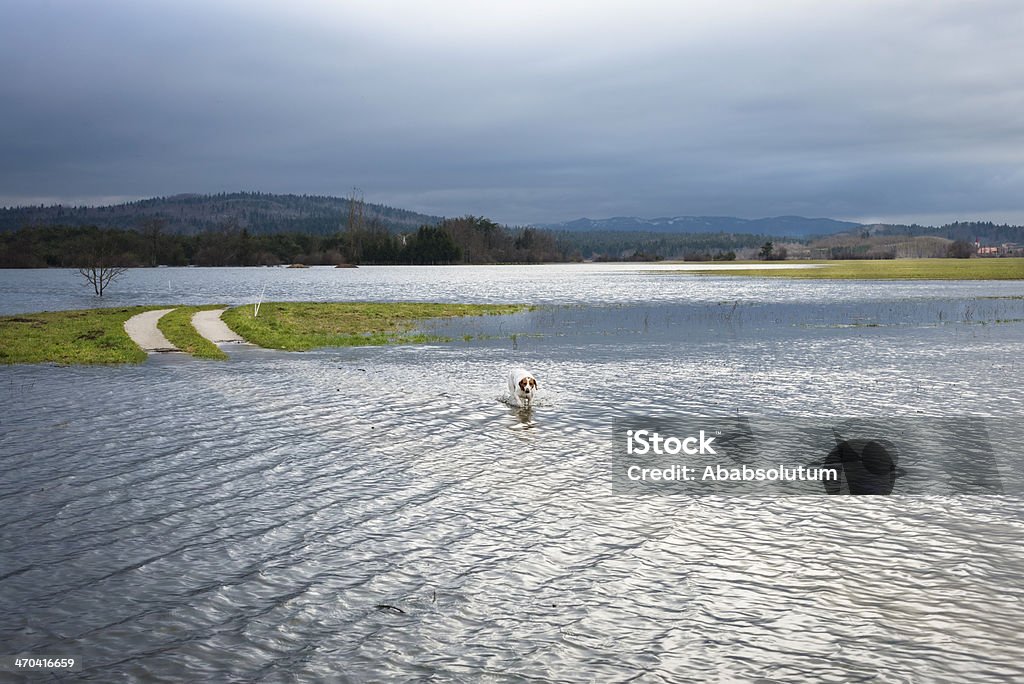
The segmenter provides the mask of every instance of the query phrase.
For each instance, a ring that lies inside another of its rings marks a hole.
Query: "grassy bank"
[[[160,307],[150,306],[72,311],[50,312],[0,317],[0,364],[24,363],[95,364],[137,363],[146,360],[147,354],[132,342],[123,329],[124,322],[133,315]]]
[[[951,259],[912,259],[770,262],[774,264],[822,264],[814,268],[760,268],[754,265],[749,268],[730,270],[712,270],[662,271],[659,273],[676,273],[705,275],[746,276],[803,279],[834,279],[893,280],[912,279],[939,280],[1024,280],[1024,258],[989,258]]]
[[[231,308],[221,317],[229,327],[248,341],[264,347],[296,351],[302,351],[322,347],[374,345],[431,341],[435,338],[411,332],[418,323],[426,319],[482,315],[510,314],[526,308],[520,305],[485,305],[418,303],[262,303],[258,317],[253,317],[253,307],[249,305]]]
[[[522,305],[423,304],[416,303],[264,303],[255,319],[251,305],[229,309],[222,317],[229,327],[249,341],[261,346],[287,350],[307,350],[320,347],[422,342],[441,339],[413,332],[417,324],[427,319],[480,315],[510,314],[524,309]],[[139,306],[119,308],[50,312],[0,317],[0,364],[30,363],[91,364],[139,363],[147,359],[147,354],[131,341],[124,329],[125,321],[137,314],[165,306]],[[217,305],[179,306],[161,318],[157,326],[174,345],[195,357],[224,359],[228,357],[218,347],[201,337],[191,324],[191,318],[197,311],[222,307]]]
[[[222,305],[203,305],[201,306],[185,306],[179,307],[161,317],[157,326],[172,344],[195,357],[212,359],[225,360],[230,358],[214,344],[199,335],[196,329],[192,326],[191,319],[196,312],[204,310],[226,308]]]

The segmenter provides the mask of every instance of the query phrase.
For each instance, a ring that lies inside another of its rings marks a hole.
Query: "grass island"
[[[431,319],[486,315],[506,315],[527,309],[525,305],[453,304],[438,303],[366,302],[337,303],[270,302],[261,304],[257,317],[251,304],[230,308],[222,317],[229,327],[251,343],[268,348],[296,351],[325,347],[441,342],[447,339],[417,332],[418,325]],[[159,330],[179,349],[198,358],[227,359],[227,354],[200,335],[191,324],[191,317],[198,311],[225,307],[211,304],[199,306],[143,306],[35,313],[0,317],[0,364],[34,363],[79,364],[108,364],[141,363],[149,355],[134,343],[124,329],[125,322],[139,313],[173,307],[158,323]]]

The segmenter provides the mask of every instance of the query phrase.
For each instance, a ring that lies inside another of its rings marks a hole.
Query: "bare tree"
[[[92,286],[97,296],[103,296],[105,289],[128,270],[125,265],[125,258],[118,255],[111,237],[108,233],[102,231],[92,237],[88,246],[83,252],[79,262],[78,272],[84,278],[87,284]]]
[[[150,266],[156,267],[159,262],[160,241],[167,222],[159,218],[149,218],[143,224],[141,232],[146,239],[149,256]]]
[[[93,286],[96,295],[103,296],[104,291],[109,284],[115,281],[128,270],[127,267],[117,266],[92,265],[78,268],[80,275],[84,277],[88,284]]]
[[[362,244],[364,236],[364,215],[365,203],[363,199],[362,191],[354,187],[349,198],[349,210],[345,238],[346,245],[349,258],[352,263],[357,263],[361,260],[362,252]]]

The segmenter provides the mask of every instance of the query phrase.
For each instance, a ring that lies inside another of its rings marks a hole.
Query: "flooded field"
[[[5,475],[0,481],[0,641],[7,653],[78,654],[84,680],[307,681],[530,679],[540,681],[874,680],[995,681],[1024,678],[1024,509],[1018,465],[1024,452],[999,429],[1021,425],[1024,407],[1024,286],[1018,282],[811,282],[654,274],[633,266],[578,266],[337,269],[155,269],[132,272],[103,304],[254,301],[265,288],[265,299],[523,302],[540,308],[512,316],[441,322],[427,328],[453,340],[441,345],[336,349],[294,354],[236,346],[228,363],[164,354],[138,366],[109,368],[30,366],[0,368],[0,435]],[[761,497],[615,496],[611,484],[612,422],[624,415],[974,416],[988,420],[1003,483],[1003,496],[843,497]],[[4,313],[93,306],[66,271],[0,272]],[[533,369],[544,394],[529,412],[501,403],[507,369],[515,365]]]

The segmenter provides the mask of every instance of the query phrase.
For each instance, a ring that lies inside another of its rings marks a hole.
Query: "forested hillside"
[[[107,228],[137,229],[154,221],[162,222],[164,231],[173,234],[195,234],[218,230],[228,227],[247,230],[250,235],[297,233],[312,235],[330,235],[345,227],[353,207],[360,207],[363,221],[375,221],[391,232],[414,231],[423,225],[436,225],[442,218],[363,201],[359,199],[324,196],[238,192],[209,195],[181,195],[162,197],[115,205],[95,207],[44,206],[5,208],[0,210],[0,233],[33,226],[97,226]]]
[[[902,235],[915,237],[926,236],[940,237],[950,240],[958,240],[973,242],[977,239],[984,244],[1024,243],[1024,227],[990,222],[956,222],[937,227],[917,225],[896,225],[884,224],[865,226],[861,231],[864,236],[897,236]]]

